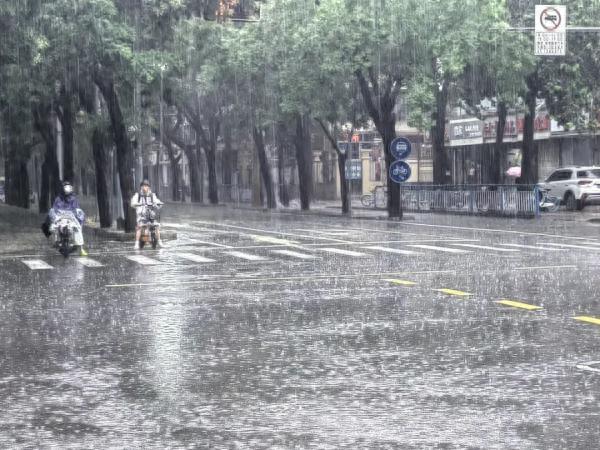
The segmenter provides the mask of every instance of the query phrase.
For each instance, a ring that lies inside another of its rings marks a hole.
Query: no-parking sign
[[[535,55],[540,56],[564,56],[566,51],[566,31],[567,13],[565,5],[535,5]]]

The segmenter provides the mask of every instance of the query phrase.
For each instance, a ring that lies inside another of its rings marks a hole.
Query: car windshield
[[[590,170],[578,171],[578,178],[600,178],[600,169],[594,169]]]

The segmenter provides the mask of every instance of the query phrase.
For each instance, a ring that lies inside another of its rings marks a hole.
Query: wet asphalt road
[[[492,220],[425,216],[403,223],[278,215],[205,208],[187,212],[180,209],[163,218],[165,228],[176,230],[180,237],[161,250],[136,252],[117,242],[91,242],[88,261],[65,260],[44,245],[0,256],[0,448],[48,448],[325,448],[484,448],[595,449],[600,439],[600,360],[600,325],[591,322],[600,316],[600,229],[577,225],[556,227],[550,222]]]

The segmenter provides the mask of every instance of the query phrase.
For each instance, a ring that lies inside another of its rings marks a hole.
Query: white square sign
[[[566,51],[566,26],[567,18],[565,5],[535,5],[535,55],[540,56],[564,56]]]

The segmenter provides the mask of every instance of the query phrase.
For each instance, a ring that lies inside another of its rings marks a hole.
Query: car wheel
[[[567,210],[569,211],[573,211],[580,208],[579,207],[580,201],[577,200],[572,192],[568,192],[565,194],[564,201]]]

